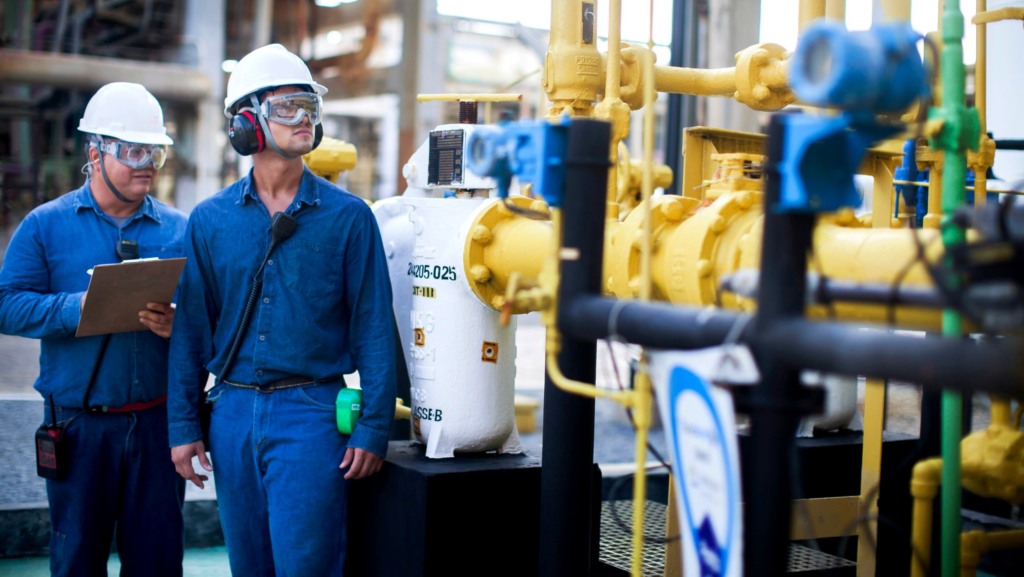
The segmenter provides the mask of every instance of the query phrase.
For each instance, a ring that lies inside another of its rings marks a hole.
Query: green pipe
[[[942,121],[942,126],[933,139],[932,146],[944,151],[942,198],[943,221],[942,236],[947,255],[951,246],[965,242],[965,231],[954,224],[950,218],[965,201],[966,148],[977,148],[980,129],[976,110],[967,110],[965,106],[965,72],[962,43],[965,22],[957,1],[947,0],[944,4],[942,23],[943,46],[940,59],[942,82],[942,106],[931,111],[930,117]],[[943,460],[941,494],[941,577],[957,577],[960,573],[961,481],[962,398],[959,392],[945,391],[942,400],[943,422],[942,447]],[[949,338],[960,338],[963,329],[960,315],[954,309],[943,312],[943,335]]]

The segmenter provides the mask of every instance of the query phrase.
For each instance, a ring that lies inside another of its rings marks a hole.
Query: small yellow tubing
[[[938,492],[941,480],[942,466],[942,459],[934,458],[919,462],[914,466],[911,482],[911,493],[914,499],[913,510],[911,577],[927,577],[930,561],[931,536],[933,520],[933,501]]]
[[[635,379],[635,388],[633,394],[633,419],[636,432],[635,441],[635,456],[636,468],[634,478],[633,513],[632,570],[632,577],[643,577],[642,568],[646,496],[646,471],[645,464],[649,430],[652,420],[652,386],[647,367],[646,355],[642,355],[640,363],[640,367]]]
[[[559,367],[557,355],[560,350],[560,334],[554,326],[547,326],[547,371],[554,385],[567,393],[579,395],[590,398],[599,398],[610,399],[620,403],[627,407],[633,407],[633,393],[628,391],[616,391],[599,388],[593,384],[573,380],[565,376]]]

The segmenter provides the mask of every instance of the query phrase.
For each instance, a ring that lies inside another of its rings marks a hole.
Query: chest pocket
[[[319,298],[330,297],[331,301],[340,298],[343,292],[342,280],[343,250],[334,246],[302,240],[297,240],[289,246],[289,242],[282,244],[280,253],[272,257],[281,267],[280,271],[287,288],[306,296]]]
[[[139,254],[140,258],[150,258],[154,257],[161,258],[174,258],[183,256],[183,244],[180,240],[165,245],[153,244],[140,244],[139,249]]]

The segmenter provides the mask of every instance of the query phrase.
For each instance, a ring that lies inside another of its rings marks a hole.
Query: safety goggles
[[[141,169],[151,162],[156,170],[162,168],[167,158],[167,147],[163,145],[143,144],[118,141],[104,141],[98,146],[99,150],[115,157],[119,162],[133,169]]]
[[[266,98],[260,106],[263,116],[269,120],[282,124],[292,126],[302,122],[303,117],[308,117],[312,125],[319,124],[322,112],[322,98],[315,93],[303,92],[271,96]]]

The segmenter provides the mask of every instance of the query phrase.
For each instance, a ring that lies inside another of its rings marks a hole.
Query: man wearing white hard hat
[[[174,311],[169,303],[151,303],[139,313],[139,332],[75,338],[92,267],[137,258],[181,256],[186,216],[148,195],[173,141],[166,134],[161,107],[155,98],[140,84],[118,82],[105,85],[90,99],[78,128],[87,136],[87,180],[83,186],[33,210],[19,226],[8,247],[0,273],[0,329],[2,333],[41,339],[40,371],[35,387],[45,399],[43,425],[37,433],[38,470],[46,479],[51,524],[50,563],[52,576],[104,576],[114,535],[124,576],[178,576],[182,575],[183,531],[181,509],[185,487],[167,457],[167,358]]]
[[[259,48],[241,59],[229,78],[225,106],[231,144],[239,154],[254,156],[251,173],[199,204],[190,215],[185,244],[188,261],[182,279],[171,352],[168,407],[172,458],[180,475],[201,487],[207,478],[191,466],[195,455],[204,469],[216,466],[218,505],[233,575],[340,576],[344,570],[348,481],[370,477],[382,467],[394,410],[395,387],[392,302],[388,269],[376,221],[365,202],[305,169],[301,158],[320,141],[323,86],[315,82],[302,59],[276,44]],[[344,375],[359,370],[363,411],[350,435],[339,433],[334,404],[345,386]],[[198,413],[206,370],[218,377],[204,402],[213,409],[208,437],[204,440]]]

